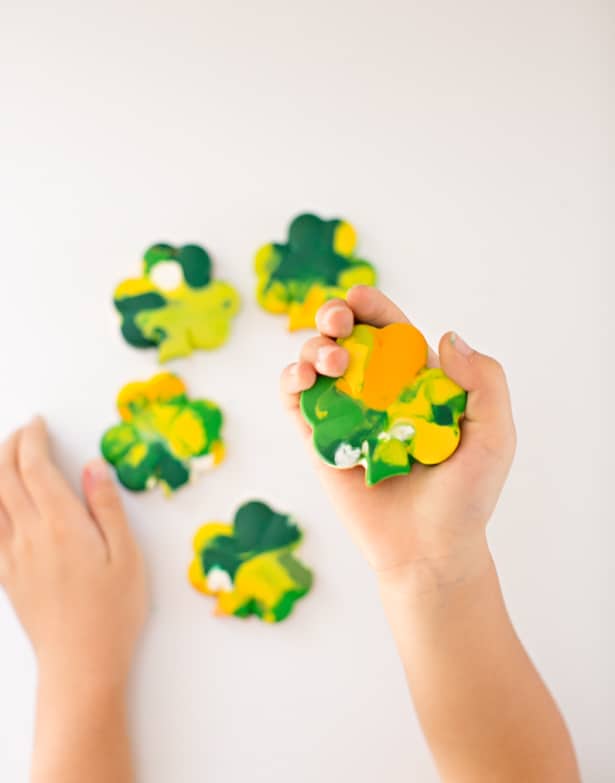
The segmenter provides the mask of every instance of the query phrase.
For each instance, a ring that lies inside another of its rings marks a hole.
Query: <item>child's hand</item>
[[[387,582],[403,579],[412,565],[444,567],[445,578],[458,579],[460,569],[473,568],[473,555],[485,553],[485,528],[496,503],[511,464],[515,448],[515,434],[506,379],[503,370],[495,360],[474,351],[453,334],[448,332],[440,341],[439,357],[430,351],[430,366],[441,366],[448,376],[469,392],[460,445],[453,457],[439,465],[429,468],[415,462],[410,475],[391,478],[373,487],[366,487],[363,467],[336,470],[317,459],[318,472],[340,515],[380,578]],[[298,362],[285,369],[281,382],[284,401],[296,419],[309,446],[312,432],[299,411],[300,392],[314,385],[317,373],[334,377],[342,375],[348,365],[348,354],[334,340],[349,336],[356,322],[382,327],[390,323],[408,321],[405,315],[378,290],[359,285],[348,292],[347,302],[334,299],[325,304],[316,316],[321,336],[306,341]]]
[[[92,685],[104,689],[112,685],[123,686],[130,668],[134,650],[146,613],[146,584],[143,560],[128,526],[119,496],[104,463],[98,460],[89,464],[84,471],[83,483],[88,509],[76,496],[52,461],[45,423],[38,417],[9,438],[0,448],[0,579],[35,650],[41,678],[65,681],[67,687]]]

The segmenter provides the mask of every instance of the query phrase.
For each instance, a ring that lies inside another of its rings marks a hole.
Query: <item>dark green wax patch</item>
[[[187,483],[190,477],[190,473],[184,463],[177,459],[167,450],[162,447],[162,453],[159,460],[157,474],[159,479],[163,481],[173,490],[177,489]]]
[[[260,501],[251,501],[241,506],[235,515],[233,535],[220,535],[209,542],[201,554],[203,568],[206,574],[214,567],[219,567],[228,572],[232,579],[240,565],[244,562],[266,552],[287,548],[300,541],[301,533],[298,527],[292,523],[287,515],[279,514]]]
[[[143,311],[154,310],[166,306],[167,301],[163,296],[156,292],[146,293],[114,300],[114,305],[122,317],[121,332],[128,343],[136,347],[149,347],[157,345],[160,340],[152,340],[145,337],[137,325],[135,320],[137,315]]]
[[[212,568],[219,568],[226,571],[233,580],[239,567],[242,563],[244,559],[237,546],[236,542],[232,536],[218,536],[210,541],[200,554],[201,561],[204,573],[207,574]]]
[[[118,478],[125,487],[133,491],[144,491],[147,487],[150,477],[156,474],[161,458],[163,447],[158,443],[153,443],[148,445],[140,459],[136,460],[132,458],[130,450],[116,466]],[[133,448],[139,448],[138,445]]]
[[[241,551],[248,552],[254,555],[286,547],[300,540],[301,534],[297,526],[293,524],[288,516],[276,512],[264,503],[257,501],[251,501],[241,506],[236,513],[234,523],[234,536]]]
[[[158,263],[169,261],[175,261],[181,265],[185,283],[192,288],[201,288],[209,284],[211,280],[211,260],[209,255],[201,246],[194,244],[189,244],[179,247],[175,247],[165,243],[160,243],[149,247],[144,256],[145,271],[148,275]]]
[[[187,285],[193,288],[201,288],[207,286],[211,280],[211,259],[207,252],[201,247],[197,245],[186,245],[179,248],[177,255],[177,260],[182,266],[185,281]]]
[[[119,480],[127,488],[133,491],[143,491],[147,489],[150,478],[154,478],[165,482],[173,490],[187,483],[190,475],[183,463],[172,456],[162,443],[155,442],[149,444],[142,458],[137,463],[131,458],[130,451],[125,454],[125,459],[119,461],[116,467]]]
[[[311,285],[317,282],[327,286],[336,286],[341,273],[359,263],[366,263],[338,254],[334,249],[335,231],[342,221],[337,219],[325,221],[312,214],[303,214],[294,219],[290,226],[288,244],[274,244],[278,261],[277,266],[272,270],[267,288],[275,281],[283,283],[289,290],[289,299],[302,302]]]
[[[453,424],[453,414],[450,407],[447,405],[432,405],[432,413],[434,422],[440,425],[447,426]]]

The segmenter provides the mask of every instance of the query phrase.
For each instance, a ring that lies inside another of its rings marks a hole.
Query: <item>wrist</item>
[[[66,705],[69,709],[73,704],[83,709],[118,706],[124,703],[128,685],[128,675],[122,670],[111,667],[88,665],[87,661],[82,660],[76,665],[67,660],[47,659],[39,661],[38,676],[38,697],[57,701],[57,705]]]
[[[418,600],[428,596],[436,596],[441,598],[445,594],[473,583],[493,568],[493,563],[485,535],[482,533],[476,537],[466,540],[463,545],[439,555],[417,558],[388,569],[375,572],[383,602],[404,602]]]
[[[127,709],[127,689],[123,686],[77,679],[65,680],[52,679],[41,673],[38,684],[36,701],[38,717],[45,722],[46,716],[53,715],[53,721],[59,730],[65,731],[69,730],[75,734],[99,729],[109,725],[123,725],[126,719]]]
[[[127,735],[128,714],[125,684],[104,679],[97,680],[78,670],[69,673],[54,666],[54,668],[40,668],[36,702],[36,734],[31,781],[61,780],[66,781],[82,781],[88,769],[92,780],[120,780],[113,772],[128,764]]]

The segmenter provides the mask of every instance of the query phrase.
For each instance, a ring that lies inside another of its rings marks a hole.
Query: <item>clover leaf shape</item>
[[[137,492],[153,488],[159,483],[168,495],[186,484],[204,470],[218,466],[224,457],[224,447],[221,435],[223,416],[216,403],[201,399],[192,400],[188,397],[185,384],[178,376],[171,373],[160,373],[146,382],[132,382],[123,387],[117,398],[117,405],[122,422],[106,431],[101,442],[101,450],[104,457],[115,469],[120,483],[128,489]]]
[[[260,248],[255,257],[255,270],[257,274],[257,301],[267,311],[274,314],[288,313],[288,327],[290,331],[314,327],[316,311],[327,300],[336,297],[344,298],[349,288],[357,284],[376,284],[376,272],[372,264],[353,255],[358,240],[354,227],[342,219],[324,220],[315,215],[307,213],[298,216],[291,222],[286,243],[270,243]]]
[[[199,529],[193,541],[194,557],[189,569],[189,582],[200,592],[217,598],[216,613],[244,618],[254,615],[268,623],[280,622],[288,617],[297,601],[308,593],[312,586],[313,576],[310,570],[296,558],[294,553],[302,539],[301,531],[288,515],[278,513],[265,503],[257,500],[244,503],[237,511],[232,524],[210,522]]]
[[[121,332],[128,343],[139,348],[158,347],[160,363],[190,355],[194,349],[213,350],[224,344],[228,338],[232,319],[238,311],[240,302],[238,293],[230,284],[212,279],[212,264],[208,253],[199,245],[186,245],[179,247],[160,243],[151,246],[144,255],[142,276],[124,281],[116,288],[113,299],[115,307],[121,317]]]
[[[440,463],[452,455],[460,440],[460,421],[466,406],[466,392],[438,368],[426,368],[428,349],[424,336],[410,324],[395,323],[380,329],[367,325],[357,325],[349,337],[337,341],[349,352],[349,363],[346,372],[338,379],[319,376],[313,387],[301,394],[301,411],[312,428],[314,448],[324,461],[335,467],[346,468],[362,465],[366,470],[366,484],[370,486],[392,476],[408,474],[415,460],[427,466]]]

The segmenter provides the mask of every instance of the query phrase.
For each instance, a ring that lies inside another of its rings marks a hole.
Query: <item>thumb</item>
[[[90,512],[98,524],[107,543],[111,557],[115,559],[122,556],[128,548],[131,537],[126,516],[121,498],[106,463],[102,459],[98,458],[87,464],[83,474],[83,486],[86,499]]]
[[[472,424],[474,429],[484,443],[491,449],[504,452],[514,450],[515,433],[508,385],[504,370],[498,361],[473,349],[454,332],[449,332],[442,337],[439,346],[441,367],[448,376],[468,392],[468,397],[464,419],[466,423]]]

